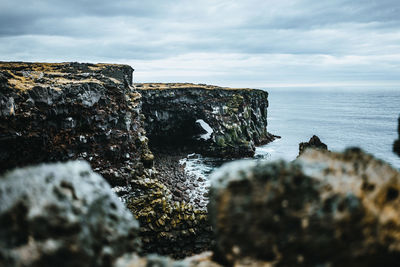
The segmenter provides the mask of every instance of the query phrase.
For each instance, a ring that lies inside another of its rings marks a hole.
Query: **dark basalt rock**
[[[131,86],[133,69],[126,65],[69,63],[14,63],[0,62],[0,173],[10,169],[36,163],[62,161],[70,159],[85,159],[112,184],[127,184],[132,170],[151,166],[152,156],[147,146],[147,139],[144,135],[140,113],[140,94],[133,90]]]
[[[400,119],[399,117],[398,124],[398,130],[399,136],[398,140],[396,140],[393,146],[393,150],[396,154],[400,156]]]
[[[81,160],[73,162],[43,165],[15,170],[0,177],[0,266],[111,266],[112,262],[124,253],[140,251],[139,224],[111,190],[110,186],[100,175],[93,173],[89,165]]]
[[[216,255],[220,262],[239,266],[244,262],[255,262],[279,266],[396,266],[400,259],[400,173],[388,165],[357,149],[350,149],[341,154],[318,150],[308,150],[292,163],[280,161],[272,163],[262,162],[236,162],[225,166],[213,174],[209,210],[209,214],[212,224],[215,229],[217,246]]]
[[[141,231],[140,235],[143,243],[143,251],[146,253],[157,253],[163,255],[168,255],[175,258],[183,258],[210,249],[213,244],[213,234],[211,226],[208,220],[207,211],[197,209],[185,201],[173,201],[173,196],[168,187],[161,183],[156,179],[146,179],[142,180],[131,180],[132,188],[140,190],[140,194],[134,195],[127,199],[127,207],[133,212],[140,223],[141,227]]]
[[[318,149],[327,150],[328,148],[326,144],[322,143],[318,136],[314,135],[313,135],[308,142],[303,142],[299,144],[299,157],[306,149],[310,148],[314,148]]]
[[[254,155],[256,145],[266,144],[276,137],[267,132],[267,121],[268,93],[262,90],[248,89],[232,89],[205,85],[183,84],[136,84],[136,88],[142,95],[142,111],[145,116],[145,128],[151,145],[155,147],[167,146],[186,147],[190,150],[209,156],[236,158]]]

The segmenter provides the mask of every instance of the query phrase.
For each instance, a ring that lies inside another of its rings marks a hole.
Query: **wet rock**
[[[113,260],[125,253],[140,250],[139,231],[139,224],[111,190],[109,185],[100,175],[93,173],[89,165],[82,161],[76,161],[63,164],[51,164],[14,170],[0,177],[0,266],[110,266]]]
[[[314,135],[313,135],[308,142],[303,142],[299,144],[299,155],[300,155],[308,148],[315,148],[325,150],[329,149],[328,148],[326,144],[322,143],[318,136]]]
[[[142,95],[142,111],[145,116],[145,127],[152,147],[172,146],[184,148],[191,152],[196,152],[209,156],[236,158],[254,156],[255,146],[265,144],[276,138],[267,132],[267,122],[268,92],[254,89],[233,89],[206,85],[184,84],[135,84]]]
[[[111,183],[117,185],[125,185],[129,181],[131,172],[144,164],[147,168],[151,167],[151,154],[148,148],[140,112],[140,95],[132,88],[132,67],[125,65],[69,63],[18,63],[0,62],[0,173],[12,168],[45,162],[52,162],[83,158],[89,162],[93,168]]]
[[[357,149],[350,149],[341,154],[318,150],[307,150],[295,161],[291,163],[280,161],[272,163],[243,161],[229,164],[213,174],[209,210],[210,220],[215,229],[217,246],[216,253],[219,261],[228,264],[240,264],[245,259],[282,266],[395,266],[400,259],[400,193],[400,173],[385,163]]]
[[[399,117],[398,126],[398,130],[399,136],[398,140],[396,140],[393,146],[393,150],[396,154],[400,156],[400,119]]]

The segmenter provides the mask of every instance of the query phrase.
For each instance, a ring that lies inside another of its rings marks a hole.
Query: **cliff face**
[[[176,145],[189,148],[204,155],[231,158],[247,156],[253,156],[255,151],[255,145],[261,145],[271,141],[275,138],[267,132],[267,121],[268,93],[262,90],[248,89],[235,89],[204,85],[184,84],[136,84],[136,88],[142,95],[142,111],[145,116],[145,128],[151,144],[156,147],[167,145]]]
[[[81,158],[89,161],[94,170],[100,173],[111,183],[124,183],[133,169],[142,170],[146,164],[151,166],[151,157],[142,125],[140,114],[140,95],[131,88],[133,68],[126,65],[96,64],[62,63],[12,63],[0,62],[0,172],[19,166],[43,162],[63,161],[69,159]]]

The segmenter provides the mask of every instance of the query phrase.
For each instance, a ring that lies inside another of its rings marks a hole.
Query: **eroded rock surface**
[[[315,148],[325,150],[329,149],[328,148],[326,144],[322,143],[318,136],[314,135],[313,135],[308,142],[303,142],[299,144],[299,155],[301,155],[306,149],[311,148]]]
[[[100,175],[93,173],[89,165],[82,161],[43,165],[15,170],[0,177],[0,266],[110,266],[114,260],[126,252],[140,251],[139,230],[139,224],[114,194],[108,184]]]
[[[268,93],[262,90],[250,89],[235,89],[206,85],[184,84],[136,84],[135,86],[142,95],[142,109],[145,116],[145,127],[152,146],[172,146],[187,147],[194,152],[209,156],[237,158],[249,156],[253,156],[255,151],[255,145],[265,144],[276,138],[267,132],[267,121]]]
[[[175,258],[181,258],[205,251],[210,249],[213,244],[213,234],[211,226],[208,220],[208,211],[197,209],[187,202],[182,200],[178,201],[173,201],[173,195],[167,186],[155,179],[145,179],[143,180],[131,180],[132,186],[137,194],[133,195],[126,200],[128,208],[133,212],[141,224],[140,235],[142,239],[144,252],[149,253],[157,253],[163,255],[168,255]]]
[[[400,119],[399,117],[398,125],[398,129],[399,137],[395,142],[393,147],[393,151],[398,155],[400,156]]]
[[[308,150],[293,163],[280,161],[272,163],[242,162],[226,165],[214,174],[209,211],[211,220],[217,235],[217,254],[221,262],[237,265],[245,259],[252,259],[256,261],[283,266],[394,266],[400,261],[400,173],[387,164],[357,149],[350,149],[342,153],[334,153],[326,151]]]
[[[0,62],[0,172],[10,169],[36,163],[62,161],[79,158],[87,160],[95,170],[99,172],[112,184],[126,184],[133,170],[139,170],[139,174],[144,167],[150,167],[152,163],[152,155],[148,149],[147,142],[142,125],[140,110],[140,95],[131,87],[133,69],[126,65],[68,63],[18,63]]]

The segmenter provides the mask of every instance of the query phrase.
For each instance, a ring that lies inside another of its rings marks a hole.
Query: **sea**
[[[367,88],[264,88],[269,94],[268,123],[268,132],[282,137],[273,142],[256,149],[256,160],[274,161],[280,159],[290,161],[295,159],[298,155],[299,143],[308,141],[313,135],[317,135],[328,147],[332,151],[342,151],[349,147],[358,147],[380,159],[384,160],[395,168],[400,169],[400,158],[392,152],[393,143],[398,137],[397,129],[400,112],[400,88],[385,88],[381,89]],[[207,158],[197,156],[186,159],[186,170],[199,176],[207,177],[214,170],[225,162],[219,159]]]

